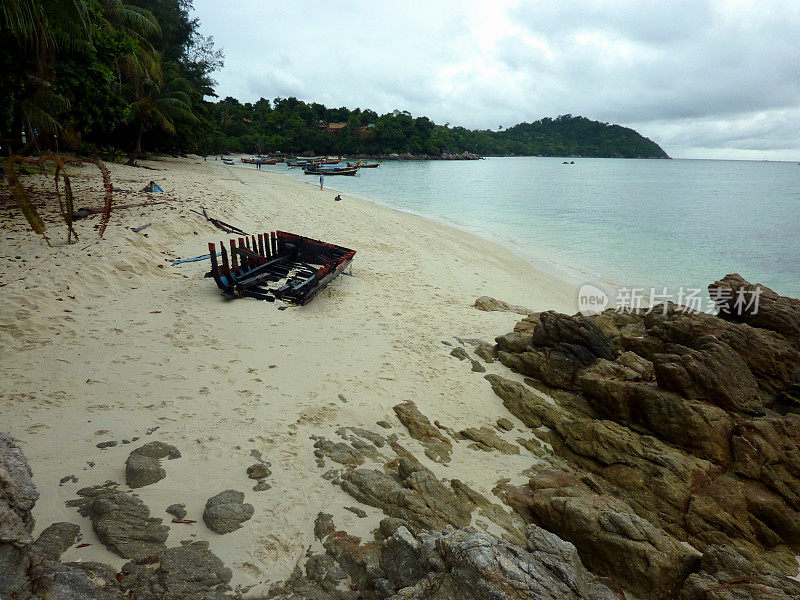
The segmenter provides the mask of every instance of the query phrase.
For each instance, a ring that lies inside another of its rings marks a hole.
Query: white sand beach
[[[157,439],[178,446],[183,458],[163,462],[167,479],[136,490],[155,516],[169,521],[165,506],[185,502],[192,524],[172,524],[168,546],[185,539],[208,539],[212,550],[235,572],[232,584],[263,591],[268,582],[287,576],[313,542],[312,525],[319,510],[332,513],[338,525],[355,534],[375,528],[381,512],[367,506],[364,520],[342,508],[355,501],[325,479],[314,461],[312,434],[338,440],[335,430],[348,425],[393,434],[441,477],[457,478],[487,494],[499,475],[518,473],[531,465],[532,457],[491,454],[491,470],[485,454],[458,446],[448,467],[429,461],[392,412],[393,405],[412,399],[424,414],[451,428],[490,426],[499,416],[511,417],[482,375],[449,354],[459,337],[489,340],[512,329],[521,316],[507,312],[483,312],[472,307],[476,297],[487,295],[536,310],[576,311],[575,287],[535,268],[501,246],[446,226],[347,196],[334,203],[334,193],[277,173],[189,158],[142,162],[154,170],[112,165],[112,182],[121,190],[140,190],[151,178],[164,187],[166,204],[114,211],[104,238],[97,242],[96,217],[75,223],[81,241],[67,246],[64,226],[50,225],[52,248],[27,228],[15,207],[2,214],[0,297],[1,429],[20,440],[41,496],[35,510],[38,531],[55,521],[71,521],[82,526],[84,547],[70,549],[63,560],[100,560],[118,568],[124,561],[99,544],[88,520],[64,505],[78,489],[112,480],[124,484],[124,463],[132,448]],[[211,279],[203,278],[209,261],[171,265],[169,260],[206,254],[208,242],[229,238],[191,211],[203,205],[211,215],[254,233],[280,229],[357,249],[351,276],[341,276],[308,306],[278,310],[280,303],[224,299]],[[226,535],[213,534],[201,521],[206,498],[230,487],[244,492],[256,515],[239,530]],[[100,179],[90,167],[75,169],[76,206],[100,205]],[[254,462],[253,449],[271,463],[270,490],[255,492],[244,470]],[[116,193],[116,203],[145,202],[147,193]],[[389,431],[374,424],[382,418],[394,426]],[[97,443],[116,440],[115,447],[97,449]],[[136,234],[130,228],[153,223]]]

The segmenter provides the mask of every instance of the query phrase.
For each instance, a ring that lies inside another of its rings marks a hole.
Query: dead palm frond
[[[34,232],[43,236],[48,245],[51,245],[46,230],[45,224],[32,202],[26,189],[20,180],[15,167],[17,163],[32,164],[42,166],[47,162],[53,162],[55,166],[54,184],[59,205],[59,210],[68,230],[68,243],[72,242],[72,235],[77,240],[78,236],[73,227],[74,203],[74,197],[70,179],[65,169],[65,165],[71,163],[79,164],[85,162],[93,164],[100,170],[105,191],[104,202],[104,207],[98,235],[102,237],[109,221],[112,204],[112,187],[109,170],[98,158],[80,159],[60,156],[55,154],[50,154],[35,158],[29,158],[17,155],[9,157],[6,163],[6,178],[13,197]],[[63,178],[64,188],[63,197],[58,183]]]

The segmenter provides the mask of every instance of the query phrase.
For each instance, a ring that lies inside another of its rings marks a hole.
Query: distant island
[[[292,97],[243,103],[232,97],[217,100],[212,74],[223,66],[223,57],[211,38],[200,35],[198,18],[192,18],[190,0],[138,0],[130,2],[75,2],[42,4],[41,10],[28,10],[25,3],[10,3],[0,23],[1,58],[0,96],[9,100],[0,107],[0,144],[3,154],[15,152],[69,151],[132,163],[144,152],[176,154],[269,153],[273,152],[426,158],[476,158],[480,155],[654,158],[670,158],[657,144],[629,128],[567,115],[491,130],[474,130],[442,124],[398,110],[381,115],[370,109],[331,108]]]

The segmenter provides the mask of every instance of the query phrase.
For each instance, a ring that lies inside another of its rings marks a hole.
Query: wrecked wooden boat
[[[211,271],[205,275],[213,278],[226,298],[250,297],[270,301],[280,300],[295,305],[305,305],[350,265],[355,254],[354,250],[302,236],[280,231],[230,239],[228,249],[220,242],[221,258],[217,259],[217,250],[214,243],[209,243]]]

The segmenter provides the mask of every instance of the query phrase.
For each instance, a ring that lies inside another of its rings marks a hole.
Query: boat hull
[[[291,233],[278,231],[255,236],[241,237],[236,240],[230,240],[230,261],[224,243],[220,243],[221,260],[217,261],[217,251],[214,243],[209,243],[209,255],[212,269],[205,275],[214,279],[224,296],[232,299],[246,297],[271,301],[280,300],[295,305],[305,305],[316,296],[352,262],[355,254],[354,250]]]

